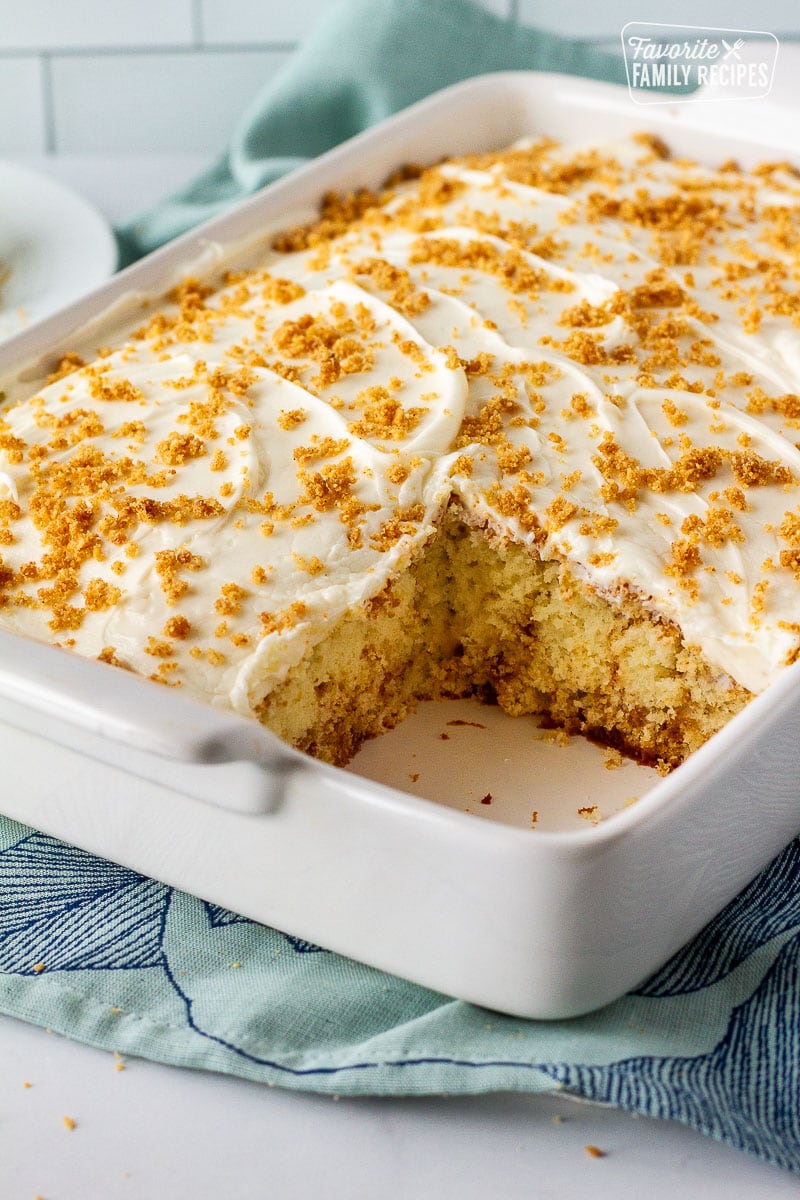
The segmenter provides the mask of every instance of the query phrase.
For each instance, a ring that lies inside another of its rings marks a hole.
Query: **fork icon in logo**
[[[725,48],[726,52],[723,57],[723,61],[732,55],[738,60],[740,57],[739,52],[745,44],[745,40],[740,38],[731,46],[725,39],[721,39],[722,44]]]

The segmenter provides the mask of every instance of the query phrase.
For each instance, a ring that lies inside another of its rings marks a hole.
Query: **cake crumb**
[[[585,1145],[585,1152],[594,1158],[601,1158],[606,1156],[607,1152],[592,1144]]]
[[[71,1116],[65,1115],[62,1119],[65,1129],[71,1131],[75,1129],[77,1124],[75,1120]]]
[[[491,805],[493,801],[493,797],[491,793],[486,793],[481,799],[480,803],[483,805]]]
[[[604,760],[604,765],[605,769],[610,771],[620,769],[624,764],[624,758],[620,752],[610,747],[606,752]]]
[[[38,975],[45,971],[47,965],[43,962],[37,962],[32,968],[33,973]]]
[[[115,1062],[115,1069],[118,1073],[124,1070],[126,1065],[123,1060],[119,1052],[115,1050],[113,1053],[113,1055]]]
[[[415,772],[410,774],[409,778],[410,778],[411,782],[415,783],[419,780],[420,776],[420,772]]]
[[[570,736],[564,729],[552,729],[545,732],[542,740],[550,744],[562,747],[568,747],[571,741]]]

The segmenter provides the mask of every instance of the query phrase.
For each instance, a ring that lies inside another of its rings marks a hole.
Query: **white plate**
[[[83,295],[102,282],[115,270],[117,263],[116,243],[109,225],[88,201],[53,179],[12,163],[0,162],[0,270],[9,274],[0,288],[0,338],[6,338]]]

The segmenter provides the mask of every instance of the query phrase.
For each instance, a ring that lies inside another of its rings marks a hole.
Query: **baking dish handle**
[[[168,705],[162,686],[132,673],[0,630],[0,720],[68,746],[77,745],[104,761],[115,763],[124,748],[187,764],[251,763],[281,774],[305,762],[305,758],[256,721],[207,705],[170,688]]]

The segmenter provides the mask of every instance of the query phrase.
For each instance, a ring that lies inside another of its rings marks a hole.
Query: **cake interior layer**
[[[509,715],[537,714],[569,732],[586,734],[666,770],[678,765],[744,706],[751,694],[709,666],[671,624],[658,621],[634,598],[607,598],[583,583],[561,562],[536,560],[522,545],[494,540],[451,513],[414,563],[370,602],[345,616],[259,708],[260,718],[288,743],[335,764],[346,764],[366,739],[386,731],[410,714],[419,700],[474,696],[498,703]]]

